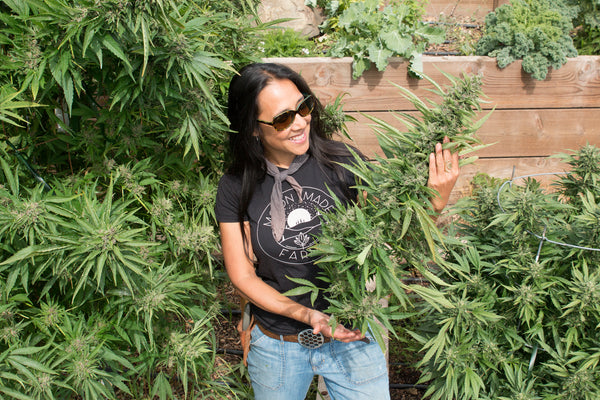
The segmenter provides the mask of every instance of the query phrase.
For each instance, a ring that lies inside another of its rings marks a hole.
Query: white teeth
[[[302,142],[304,140],[305,136],[304,132],[303,134],[299,135],[289,138],[290,141],[295,142]]]

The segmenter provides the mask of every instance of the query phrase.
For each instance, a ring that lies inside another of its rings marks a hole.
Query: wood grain
[[[464,167],[451,198],[451,203],[470,193],[470,181],[476,173],[485,173],[495,177],[508,179],[512,176],[565,171],[569,167],[550,155],[577,149],[588,143],[600,147],[600,56],[581,56],[570,59],[561,69],[550,71],[546,80],[538,82],[522,71],[520,62],[516,62],[503,69],[498,68],[495,59],[487,57],[446,57],[424,56],[424,72],[440,85],[449,83],[443,72],[458,76],[463,73],[481,74],[484,92],[490,102],[483,104],[485,110],[495,110],[477,133],[484,143],[493,145],[476,153],[480,158],[475,164]],[[398,112],[417,113],[411,103],[401,95],[397,84],[406,88],[421,98],[438,99],[429,91],[434,86],[429,82],[408,77],[406,61],[397,58],[391,59],[388,67],[382,72],[372,68],[357,80],[352,79],[351,58],[288,58],[266,60],[286,64],[303,75],[323,103],[332,102],[339,94],[348,93],[343,99],[344,110],[359,120],[348,125],[355,145],[368,155],[381,154],[370,120],[365,117],[365,113],[394,124],[402,131],[407,130],[394,114]],[[538,179],[545,184],[552,180],[547,175]]]
[[[494,110],[479,130],[477,134],[483,143],[491,145],[475,153],[481,157],[544,157],[571,149],[576,149],[588,143],[600,147],[600,108],[588,109],[553,109]],[[353,112],[348,114],[356,118],[357,122],[348,124],[349,131],[355,145],[368,155],[381,154],[373,127],[375,123],[362,114]],[[389,123],[403,132],[408,130],[398,118],[402,117],[397,113],[385,112],[374,112],[368,114]],[[407,114],[416,115],[415,111]]]
[[[427,15],[435,17],[439,16],[441,14],[448,16],[460,16],[475,17],[481,19],[500,5],[508,1],[509,0],[455,0],[451,2],[447,0],[428,0],[425,10]]]
[[[582,108],[600,106],[600,56],[581,56],[571,59],[558,70],[551,70],[545,81],[537,81],[521,70],[521,61],[515,62],[503,69],[498,68],[494,58],[474,56],[455,56],[449,57],[423,56],[424,72],[440,85],[449,83],[442,72],[457,76],[464,74],[482,74],[483,90],[489,101],[485,108],[508,109],[531,108]],[[319,98],[326,103],[333,101],[340,94],[345,92],[345,111],[374,111],[407,110],[414,109],[409,101],[404,98],[396,85],[404,86],[420,97],[436,98],[429,91],[433,86],[427,81],[409,77],[407,70],[408,62],[398,58],[392,58],[387,68],[381,72],[373,67],[357,80],[352,79],[351,58],[271,58],[264,61],[281,62],[302,74]]]

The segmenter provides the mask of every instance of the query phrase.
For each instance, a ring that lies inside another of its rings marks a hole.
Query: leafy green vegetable
[[[275,27],[265,31],[263,35],[259,38],[259,46],[258,50],[262,50],[264,57],[293,57],[298,56],[299,50],[305,56],[309,56],[317,54],[317,49],[314,41],[302,36],[300,33],[292,29],[284,29]]]
[[[497,58],[498,67],[504,68],[516,60],[522,60],[522,66],[524,71],[531,74],[534,79],[545,80],[549,68],[558,69],[567,62],[567,57],[577,57],[577,51],[574,46],[570,33],[573,27],[572,20],[576,14],[576,10],[572,7],[566,5],[563,0],[515,0],[508,4],[504,4],[486,16],[484,34],[478,43],[476,51],[478,55],[486,55]]]
[[[330,55],[334,57],[342,57],[349,56],[353,57],[353,78],[357,79],[374,63],[379,71],[383,71],[388,64],[388,59],[393,56],[399,56],[411,60],[410,72],[420,77],[423,69],[418,67],[418,59],[429,43],[441,43],[444,38],[444,30],[434,27],[420,21],[416,7],[411,7],[410,2],[403,2],[393,1],[381,8],[379,0],[362,0],[349,3],[337,18],[335,28],[333,32],[334,44],[330,50]]]

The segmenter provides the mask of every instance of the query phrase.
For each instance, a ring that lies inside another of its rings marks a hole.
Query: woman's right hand
[[[241,294],[254,304],[264,310],[290,318],[311,326],[317,332],[322,332],[323,335],[331,337],[331,328],[327,325],[330,317],[323,313],[300,304],[285,296],[269,285],[256,275],[256,271],[253,263],[248,256],[252,251],[251,245],[244,243],[239,223],[220,223],[220,231],[224,260],[227,273],[231,281]],[[342,341],[353,341],[362,337],[358,334],[341,327],[335,330],[335,339]],[[246,237],[250,237],[250,227],[247,221],[244,226],[246,230]]]
[[[336,340],[343,342],[349,342],[363,340],[364,338],[359,329],[353,330],[348,329],[339,323],[334,330],[329,326],[330,316],[317,310],[311,310],[309,316],[309,325],[313,327],[313,333],[316,334],[320,333],[328,337],[332,337]],[[334,331],[332,335],[332,330]]]
[[[251,246],[244,244],[239,223],[220,223],[221,240],[226,270],[231,281],[238,290],[255,305],[267,311],[297,320],[311,326],[315,334],[319,333],[343,342],[349,342],[359,340],[364,340],[364,336],[357,330],[350,330],[339,324],[332,335],[332,329],[329,325],[330,316],[320,311],[309,308],[294,301],[280,293],[260,279],[256,274],[253,262],[249,258],[247,254],[252,254]],[[250,237],[250,228],[248,223],[245,223],[246,237]]]

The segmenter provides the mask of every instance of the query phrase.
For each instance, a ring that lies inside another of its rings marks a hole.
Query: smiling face
[[[309,148],[309,139],[311,115],[304,117],[296,113],[292,124],[282,131],[278,131],[273,127],[264,123],[260,123],[256,134],[260,139],[262,143],[265,157],[271,162],[279,167],[288,168],[296,156],[306,153]],[[264,121],[272,121],[274,117],[283,112],[290,110],[296,110],[304,98],[294,83],[289,80],[274,79],[260,92],[257,98],[258,110],[258,119]]]

